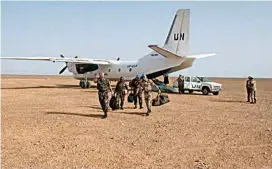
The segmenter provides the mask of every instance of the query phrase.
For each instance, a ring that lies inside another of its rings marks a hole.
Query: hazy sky
[[[219,55],[196,61],[192,67],[173,74],[195,75],[229,77],[245,77],[249,75],[256,77],[272,77],[272,21],[272,2],[174,2],[68,2],[2,2],[1,35],[1,56],[58,56],[62,53],[68,57],[78,56],[88,58],[96,58],[115,59],[119,57],[123,60],[135,60],[150,52],[148,45],[153,44],[163,45],[177,9],[184,8],[191,8],[190,39],[190,53],[194,54],[214,52]],[[2,74],[57,74],[65,64],[39,61],[12,61],[2,60],[1,67]],[[71,74],[67,70],[64,74]]]

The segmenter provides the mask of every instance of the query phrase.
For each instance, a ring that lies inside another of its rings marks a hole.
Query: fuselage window
[[[122,69],[117,70],[120,72],[121,70]]]
[[[130,68],[129,70],[131,73],[132,69],[132,68]]]

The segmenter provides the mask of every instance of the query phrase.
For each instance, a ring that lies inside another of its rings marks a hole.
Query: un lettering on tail
[[[180,41],[180,40],[184,41],[185,34],[183,33],[175,33],[174,36],[174,41]]]

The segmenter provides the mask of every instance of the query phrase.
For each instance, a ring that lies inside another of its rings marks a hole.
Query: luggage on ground
[[[163,94],[158,95],[156,98],[155,97],[152,101],[152,106],[160,106],[169,102],[170,102],[170,100],[168,96],[169,95]]]
[[[160,106],[161,105],[160,101],[160,97],[158,96],[152,100],[152,106]]]
[[[129,101],[127,102],[133,103],[134,101],[134,97],[133,93],[130,93],[128,96],[127,100]]]
[[[109,104],[113,111],[114,110],[119,109],[119,105],[118,105],[116,96],[112,96],[110,100],[110,104]]]
[[[168,103],[169,102],[170,102],[168,95],[164,94],[162,94],[161,93],[160,98],[161,105],[164,104]]]

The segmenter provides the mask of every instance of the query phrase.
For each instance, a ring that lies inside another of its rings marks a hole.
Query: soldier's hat
[[[142,78],[146,77],[145,73],[144,75],[143,73],[141,77]]]
[[[253,77],[249,76],[248,79],[253,79]]]

